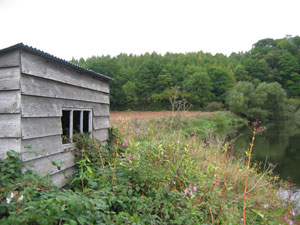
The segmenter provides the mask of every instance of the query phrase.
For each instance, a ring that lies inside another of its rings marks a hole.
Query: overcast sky
[[[181,53],[200,51],[215,53],[223,53],[227,55],[233,52],[246,51],[250,50],[253,44],[262,38],[282,38],[287,35],[300,36],[300,0],[294,0],[151,0],[0,0],[0,49],[22,42],[67,60],[73,57],[77,59],[81,57],[85,58],[95,55],[110,55],[114,56],[123,53],[141,54],[155,51],[162,54],[169,52],[183,52]]]

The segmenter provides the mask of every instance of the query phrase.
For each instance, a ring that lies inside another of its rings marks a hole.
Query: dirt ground
[[[172,114],[173,113],[169,111],[153,112],[149,111],[145,112],[137,112],[133,111],[131,112],[111,112],[110,117],[110,122],[113,126],[115,124],[117,120],[121,119],[125,119],[130,118],[130,119],[134,118],[135,119],[139,119],[143,120],[156,118],[161,117],[171,116]],[[208,112],[194,111],[192,112],[189,111],[185,112],[175,112],[175,114],[182,114],[186,115],[199,114],[203,114],[203,115],[207,114],[211,114],[213,112]]]

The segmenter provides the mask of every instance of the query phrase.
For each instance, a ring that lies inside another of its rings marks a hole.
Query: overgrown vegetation
[[[197,116],[179,116],[148,121],[128,120],[119,120],[118,129],[112,127],[111,132],[110,143],[104,147],[94,140],[85,135],[77,137],[77,156],[76,171],[68,186],[63,189],[59,189],[53,186],[46,178],[42,178],[29,171],[24,174],[21,173],[22,164],[17,155],[10,152],[7,159],[0,161],[1,170],[0,197],[0,224],[241,224],[243,217],[244,178],[248,174],[248,187],[246,195],[246,216],[248,224],[272,224],[287,223],[295,218],[292,208],[279,199],[277,193],[280,184],[270,171],[258,172],[259,165],[254,164],[249,169],[244,159],[234,158],[229,144],[212,132],[221,127],[230,127],[240,123],[239,119],[223,111],[214,115],[203,118]]]

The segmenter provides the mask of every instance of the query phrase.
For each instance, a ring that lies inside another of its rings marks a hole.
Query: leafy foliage
[[[94,57],[77,60],[73,59],[72,62],[96,71],[113,77],[115,80],[111,82],[111,108],[114,110],[124,110],[128,109],[137,110],[169,110],[170,106],[168,100],[172,87],[177,86],[181,88],[182,93],[181,97],[189,101],[193,105],[193,109],[197,109],[205,107],[208,103],[214,101],[224,103],[226,97],[225,93],[239,81],[247,81],[252,83],[256,88],[261,82],[270,83],[278,82],[286,92],[288,98],[300,98],[300,57],[299,36],[292,37],[287,35],[285,38],[275,40],[270,38],[259,40],[250,51],[243,53],[233,53],[228,57],[224,55],[220,54],[213,55],[209,53],[198,52],[182,54],[183,53],[168,53],[161,55],[154,52],[141,55],[133,55],[121,54],[115,57],[108,56]]]
[[[211,102],[209,103],[208,103],[206,107],[203,109],[206,111],[211,111],[211,112],[215,111],[219,111],[223,109],[224,107],[224,105],[220,102]]]
[[[261,83],[255,88],[253,84],[249,82],[238,82],[236,86],[231,89],[228,93],[226,101],[230,110],[238,115],[246,117],[253,120],[255,119],[259,119],[264,121],[283,117],[284,113],[284,105],[286,101],[286,94],[282,87],[277,82],[271,83]]]
[[[17,153],[9,152],[7,159],[0,160],[1,171],[0,218],[0,224],[208,224],[213,223],[236,224],[240,223],[242,216],[242,206],[243,180],[245,173],[249,173],[249,197],[247,201],[247,221],[256,224],[267,224],[278,223],[283,216],[288,216],[293,219],[288,210],[282,207],[282,202],[275,196],[277,182],[270,172],[258,173],[256,168],[247,169],[242,161],[234,158],[228,151],[227,144],[212,136],[212,132],[219,127],[225,126],[232,127],[240,120],[229,113],[221,112],[209,117],[178,117],[150,121],[129,123],[119,131],[115,127],[111,131],[111,142],[106,146],[100,146],[96,140],[92,140],[86,135],[79,135],[75,137],[77,146],[77,158],[76,171],[69,185],[63,189],[59,189],[52,185],[50,181],[29,171],[23,174],[21,170],[23,166]],[[206,132],[194,132],[203,128]]]

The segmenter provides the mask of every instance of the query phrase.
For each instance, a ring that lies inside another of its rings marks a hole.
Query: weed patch
[[[23,165],[16,154],[9,152],[6,160],[0,160],[1,169],[0,224],[241,224],[243,219],[243,201],[245,185],[244,181],[247,173],[248,178],[246,203],[247,209],[246,219],[248,224],[275,224],[284,223],[283,218],[295,219],[289,207],[283,207],[284,203],[277,196],[278,188],[283,185],[273,176],[271,171],[259,172],[257,166],[248,167],[244,159],[235,158],[229,150],[228,144],[223,139],[209,133],[221,126],[232,126],[239,123],[237,119],[224,114],[200,120],[198,116],[190,117],[181,117],[157,119],[149,121],[120,121],[119,130],[112,127],[109,145],[101,146],[98,142],[85,135],[77,135],[76,140],[77,147],[76,154],[77,161],[75,174],[70,178],[70,183],[63,189],[59,189],[52,185],[48,179],[39,177],[33,172],[28,171],[23,175],[21,169]]]

